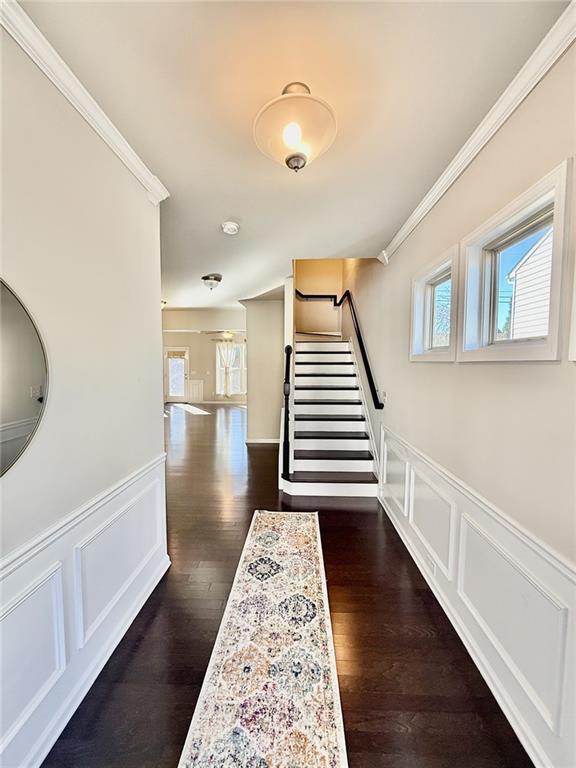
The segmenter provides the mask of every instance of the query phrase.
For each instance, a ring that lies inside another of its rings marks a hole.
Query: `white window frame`
[[[454,245],[417,275],[412,282],[411,325],[411,337],[410,358],[411,362],[454,362],[456,355],[457,330],[456,326],[458,293],[458,246]],[[432,311],[433,287],[449,274],[451,279],[450,344],[445,347],[434,347],[430,346]]]
[[[231,340],[231,343],[240,347],[240,367],[236,369],[230,369],[240,371],[240,380],[241,392],[233,393],[230,397],[246,396],[247,392],[247,365],[246,344],[244,340],[242,342]],[[221,374],[221,370],[219,363],[219,357],[218,350],[216,347],[215,351],[216,355],[215,374],[215,395],[219,397],[226,397],[221,393],[217,393],[218,385],[218,381]]]
[[[458,324],[458,351],[457,358],[459,362],[557,360],[559,353],[558,345],[563,254],[567,240],[566,231],[566,202],[568,161],[565,161],[479,227],[462,241],[460,251],[459,319]],[[493,258],[491,246],[551,206],[553,206],[554,227],[552,253],[552,266],[548,336],[530,339],[492,340],[491,325],[492,303],[491,270],[489,266]]]

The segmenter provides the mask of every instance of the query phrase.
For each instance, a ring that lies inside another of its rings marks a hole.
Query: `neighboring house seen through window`
[[[564,245],[564,227],[567,163],[563,163],[483,224],[463,241],[461,259],[460,311],[458,357],[460,361],[515,360],[557,360],[561,276]]]

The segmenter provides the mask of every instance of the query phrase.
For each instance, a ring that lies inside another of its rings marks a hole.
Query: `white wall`
[[[51,384],[43,419],[28,449],[2,479],[2,555],[0,570],[3,608],[0,612],[2,699],[1,760],[9,768],[38,766],[169,563],[166,552],[163,446],[160,292],[159,213],[135,178],[9,36],[2,32],[2,275],[30,310],[45,344]]]
[[[385,425],[459,477],[537,537],[570,559],[576,560],[575,469],[576,439],[576,367],[567,360],[568,328],[570,313],[575,221],[572,217],[572,244],[565,260],[561,331],[561,362],[507,363],[421,363],[409,362],[410,298],[412,276],[576,151],[575,98],[576,51],[573,46],[524,102],[385,266],[376,261],[344,261],[345,286],[353,292],[379,387],[388,393],[385,411],[371,414],[376,423],[382,417]]]
[[[282,393],[284,370],[284,301],[246,300],[244,304],[247,310],[247,375],[248,379],[247,408],[247,442],[259,442],[278,441],[280,433],[280,416],[282,405]]]

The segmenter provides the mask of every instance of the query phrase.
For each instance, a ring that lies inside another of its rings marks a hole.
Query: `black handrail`
[[[284,425],[283,448],[282,475],[282,479],[289,480],[290,472],[290,424],[289,420],[291,368],[291,356],[293,351],[292,346],[288,345],[285,348],[285,373],[283,385],[284,405]]]
[[[332,301],[334,307],[341,307],[347,300],[349,305],[355,332],[366,373],[374,407],[379,410],[384,409],[384,404],[380,399],[364,342],[352,295],[347,289],[339,300],[335,294],[305,294],[297,289],[295,292],[298,299],[306,301],[325,300]]]

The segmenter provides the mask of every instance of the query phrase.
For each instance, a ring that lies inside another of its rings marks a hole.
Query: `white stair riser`
[[[338,460],[316,459],[294,459],[294,471],[329,472],[373,472],[374,469],[373,460],[354,460],[346,459]]]
[[[360,394],[359,390],[315,390],[295,389],[294,393],[295,399],[306,399],[310,400],[314,399],[319,400],[357,400],[360,398]]]
[[[325,415],[329,414],[338,415],[362,415],[362,404],[319,404],[294,404],[294,410],[295,414],[318,414]]]
[[[311,439],[295,438],[293,442],[295,450],[337,450],[360,451],[365,451],[370,449],[370,441],[368,438],[364,439],[344,439],[346,438],[331,439],[315,438]]]
[[[326,365],[319,365],[307,363],[305,364],[295,366],[295,373],[299,374],[316,373],[328,375],[346,374],[355,373],[354,366],[348,365],[340,365],[336,363],[330,363]]]
[[[349,386],[358,386],[358,381],[356,376],[324,376],[320,377],[308,376],[297,376],[295,379],[295,386],[304,386],[308,385],[315,386],[336,386],[340,385],[344,387]]]
[[[350,351],[350,346],[349,342],[318,342],[320,341],[306,342],[298,341],[295,345],[296,352],[303,351],[327,351],[331,350],[336,351]]]
[[[351,431],[363,431],[366,427],[366,422],[361,420],[348,422],[344,421],[333,422],[331,421],[320,421],[312,420],[301,420],[294,422],[296,431],[322,431],[331,432],[336,431],[340,432]]]
[[[289,495],[302,496],[354,497],[376,497],[378,487],[376,483],[372,484],[350,483],[292,483],[287,481],[283,481],[283,491]]]
[[[338,363],[347,363],[352,362],[352,357],[350,353],[344,354],[302,354],[297,352],[295,356],[295,361],[298,363],[325,363],[329,362]]]

